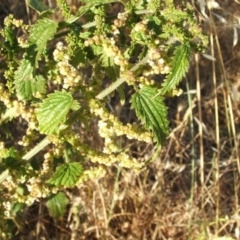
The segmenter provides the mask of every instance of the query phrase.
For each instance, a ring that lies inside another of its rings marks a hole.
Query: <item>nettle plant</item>
[[[68,200],[62,189],[77,186],[83,182],[93,178],[104,176],[106,167],[116,164],[123,167],[140,170],[146,163],[130,156],[123,143],[115,140],[122,136],[139,141],[154,142],[159,149],[168,135],[168,111],[163,99],[178,94],[177,86],[187,72],[192,52],[201,52],[208,43],[196,21],[192,7],[187,4],[183,6],[175,6],[174,1],[144,0],[117,1],[113,0],[84,0],[75,15],[71,12],[70,7],[65,0],[57,0],[57,7],[50,8],[40,1],[30,0],[28,5],[38,12],[39,19],[30,26],[10,15],[4,21],[4,27],[1,31],[1,68],[2,76],[0,85],[1,127],[0,158],[2,194],[2,209],[6,217],[12,217],[16,203],[24,203],[29,205],[41,198],[48,198],[47,203],[51,214],[56,217],[62,216]],[[132,88],[130,99],[131,105],[141,123],[123,124],[110,108],[108,102],[111,97],[118,94],[119,104],[125,103],[125,87]],[[89,131],[89,124],[94,121],[98,121],[98,132],[104,143],[102,150],[97,150],[93,143],[85,142],[80,133]],[[11,135],[11,130],[21,134],[21,141],[16,141]],[[41,164],[36,166],[34,162],[39,160],[39,150],[48,151],[41,155]],[[111,12],[112,5],[117,5],[118,12]],[[54,206],[55,201],[60,202],[61,211]]]

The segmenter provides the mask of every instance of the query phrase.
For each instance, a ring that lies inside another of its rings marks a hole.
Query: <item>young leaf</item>
[[[131,100],[132,106],[135,110],[138,118],[142,120],[142,121],[145,125],[147,129],[151,129],[153,132],[154,140],[159,144],[163,143],[168,133],[168,125],[169,123],[167,119],[167,108],[164,104],[163,101],[163,97],[159,96],[158,92],[155,88],[149,87],[143,87],[141,90],[133,95]]]
[[[189,59],[191,55],[191,49],[189,45],[182,45],[178,47],[177,47],[175,51],[173,59],[171,64],[172,66],[171,72],[166,78],[163,84],[162,83],[163,88],[161,90],[161,94],[165,94],[166,92],[170,91],[176,87],[185,75],[188,69],[189,65]]]
[[[65,122],[67,115],[70,110],[71,109],[78,110],[80,107],[77,101],[73,99],[71,94],[66,92],[62,92],[56,91],[53,93],[48,95],[48,98],[45,99],[41,105],[39,110],[37,114],[37,118],[39,123],[39,129],[41,133],[49,134],[53,134],[59,131],[59,126]]]
[[[55,21],[45,18],[44,19],[40,19],[36,24],[34,24],[30,31],[30,36],[29,38],[31,43],[36,45],[37,50],[38,52],[36,58],[37,61],[46,47],[47,41],[51,39],[53,37],[57,30],[58,25]]]
[[[80,163],[76,162],[72,163],[67,163],[57,167],[56,171],[48,182],[58,187],[64,186],[65,187],[71,187],[75,185],[83,173],[83,169]]]
[[[48,209],[50,214],[53,218],[58,219],[64,216],[65,212],[66,212],[66,208],[69,202],[68,198],[66,196],[63,192],[60,192],[56,194],[52,194],[48,199],[46,203],[46,205]]]
[[[33,71],[34,69],[30,61],[26,59],[24,59],[21,63],[21,64],[18,68],[18,69],[15,73],[14,77],[14,81],[18,98],[18,99],[23,100],[31,100],[35,94],[35,93],[39,92],[40,94],[44,94],[46,91],[46,83],[45,79],[41,76],[39,75],[34,78],[33,75]]]

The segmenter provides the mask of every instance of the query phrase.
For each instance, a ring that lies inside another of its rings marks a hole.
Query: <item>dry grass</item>
[[[22,227],[15,231],[16,239],[50,239],[93,240],[98,239],[121,240],[198,240],[213,239],[217,236],[228,236],[234,239],[240,239],[239,193],[240,155],[240,78],[240,41],[233,47],[233,27],[239,14],[240,5],[232,0],[218,1],[222,9],[214,9],[205,13],[209,16],[209,21],[204,21],[200,8],[196,5],[196,12],[204,29],[209,36],[209,49],[206,53],[217,60],[213,61],[196,54],[191,60],[191,67],[185,81],[180,85],[186,93],[177,98],[169,99],[168,103],[171,122],[171,133],[161,153],[156,160],[148,166],[138,175],[131,170],[121,169],[117,166],[110,168],[105,178],[86,183],[80,187],[67,192],[71,202],[68,213],[61,221],[56,222],[49,217],[44,202],[38,203],[27,209],[21,217]],[[146,158],[152,153],[154,147],[138,145],[131,148],[135,156]],[[8,5],[1,3],[3,11],[17,13],[16,3]],[[223,23],[212,13],[216,13],[226,19],[227,23]],[[29,19],[33,18],[30,11]],[[23,9],[27,9],[23,3]]]

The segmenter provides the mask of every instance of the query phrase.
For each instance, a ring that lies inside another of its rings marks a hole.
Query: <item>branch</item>
[[[45,138],[32,149],[23,156],[22,159],[28,161],[34,156],[48,145],[52,142],[51,141],[47,135]],[[95,97],[100,100],[104,98],[104,97],[108,95],[116,89],[125,81],[126,81],[126,78],[122,77],[121,77],[118,79],[108,87],[101,92]],[[130,71],[134,72],[147,62],[148,58],[148,56],[146,56],[138,63],[131,68]],[[0,183],[1,183],[6,179],[9,174],[9,170],[7,168],[5,171],[0,174]]]

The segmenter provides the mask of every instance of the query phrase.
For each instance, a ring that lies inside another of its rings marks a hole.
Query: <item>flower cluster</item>
[[[30,142],[37,138],[34,131],[36,129],[37,123],[36,114],[36,109],[34,106],[28,107],[21,101],[15,100],[10,97],[10,92],[3,87],[3,85],[0,85],[0,90],[2,94],[0,96],[0,101],[2,101],[6,107],[8,112],[12,114],[9,116],[15,117],[15,118],[20,116],[24,119],[25,119],[28,124],[28,127],[26,131],[26,135],[24,136],[23,137],[21,141],[19,141],[19,145],[26,146],[28,146]]]
[[[136,161],[138,160],[134,158],[132,158],[127,154],[124,152],[123,152],[116,154],[107,154],[101,153],[99,156],[99,153],[95,153],[94,151],[94,154],[87,156],[92,160],[90,161],[98,163],[103,164],[107,166],[111,166],[115,163],[118,163],[119,165],[119,166],[127,168],[132,168],[138,171],[138,170],[142,168],[144,164],[140,162]]]
[[[163,74],[167,74],[170,72],[170,68],[168,64],[166,64],[166,60],[164,59],[162,55],[166,55],[165,50],[165,46],[156,46],[158,47],[150,48],[148,50],[148,59],[147,63],[151,68],[151,70],[150,71],[146,71],[143,73],[145,76],[152,75],[157,74],[155,75]]]
[[[97,168],[93,171],[102,172],[100,173],[104,174],[100,165],[111,166],[115,163],[119,163],[122,167],[131,168],[132,168],[138,171],[138,170],[142,168],[143,164],[143,163],[138,162],[136,158],[132,158],[122,149],[116,152],[112,152],[106,151],[108,152],[99,151],[86,144],[80,142],[80,136],[77,134],[73,135],[70,133],[65,135],[66,140],[73,146],[75,150],[79,151],[84,158],[89,159],[90,159],[91,162],[100,164],[99,167],[100,170],[98,171]],[[88,175],[89,175],[92,170],[89,170]]]
[[[103,34],[99,36],[95,36],[85,41],[84,44],[86,47],[89,46],[93,45],[100,46],[102,49],[100,53],[101,55],[111,59],[114,63],[120,67],[120,71],[123,72],[124,72],[124,70],[128,69],[128,62],[117,45],[115,40],[113,37],[109,38]]]
[[[114,35],[116,35],[120,33],[119,28],[123,27],[125,25],[128,18],[128,13],[126,12],[122,12],[124,13],[118,13],[117,18],[116,20],[115,18],[113,25],[112,23],[111,28],[112,30]]]
[[[106,138],[106,137],[110,137],[114,135],[119,136],[125,135],[130,139],[136,139],[140,141],[151,142],[152,140],[151,135],[149,132],[142,129],[138,126],[135,124],[129,124],[123,125],[117,117],[107,111],[105,107],[95,100],[91,100],[90,103],[91,108],[91,112],[100,117],[101,118],[99,130],[100,135]]]
[[[97,151],[93,149],[89,146],[79,141],[80,136],[77,134],[74,135],[69,132],[69,134],[65,133],[65,139],[78,151],[86,158],[90,158],[91,162],[107,165],[105,166],[110,166],[115,163],[118,162],[121,166],[129,168],[133,168],[137,170],[142,167],[142,163],[139,163],[136,158],[131,158],[128,154],[124,152],[120,145],[119,147],[115,141],[115,137],[125,135],[130,139],[137,139],[142,141],[151,142],[151,134],[141,129],[135,124],[131,125],[131,124],[124,125],[113,115],[108,112],[100,103],[95,100],[90,100],[90,107],[91,111],[95,116],[99,116],[101,119],[99,122],[99,135],[105,139],[104,148],[102,152]]]
[[[152,93],[158,92],[157,87],[161,86],[155,79],[159,76],[171,73],[174,67],[172,56],[177,45],[193,47],[194,41],[187,39],[192,35],[188,32],[196,30],[194,21],[188,28],[180,23],[186,20],[186,14],[180,14],[178,9],[175,13],[173,6],[169,7],[156,0],[140,1],[133,1],[123,5],[124,12],[118,13],[116,18],[108,17],[104,7],[97,1],[86,2],[85,6],[81,7],[76,16],[72,15],[66,0],[58,0],[57,4],[64,19],[57,23],[45,13],[41,15],[41,20],[31,25],[24,25],[23,20],[17,20],[11,15],[4,20],[5,27],[0,31],[0,36],[5,40],[0,49],[0,55],[4,62],[4,79],[0,86],[1,122],[17,130],[21,137],[20,141],[12,138],[9,144],[4,144],[7,138],[3,137],[0,142],[0,160],[9,158],[10,149],[5,146],[11,145],[16,148],[16,156],[12,157],[16,163],[26,160],[18,169],[11,169],[8,176],[1,176],[2,184],[7,190],[9,197],[2,205],[8,218],[10,214],[10,209],[13,202],[23,202],[30,204],[59,190],[49,184],[48,180],[53,176],[55,159],[61,158],[66,160],[65,164],[70,165],[75,161],[79,161],[79,156],[93,162],[83,161],[78,165],[85,165],[77,172],[74,184],[79,184],[92,178],[97,178],[106,175],[105,166],[111,166],[116,163],[120,166],[137,170],[141,169],[144,164],[133,157],[128,152],[127,146],[120,142],[122,137],[150,143],[160,131],[154,132],[155,128],[164,128],[164,138],[167,133],[168,124],[163,121],[167,116],[167,111],[164,105],[159,98],[152,100]],[[104,98],[119,90],[121,101],[124,94],[120,86],[125,82],[145,104],[132,104],[138,116],[152,132],[144,129],[135,123],[122,124],[121,120],[107,110]],[[47,146],[39,144],[32,148],[41,134],[38,129],[44,129],[45,121],[37,122],[39,112],[47,119],[52,114],[50,129],[54,129],[64,125],[59,133],[45,132],[48,143],[47,153],[40,153],[36,158],[40,158],[42,163],[41,168],[36,170],[27,162],[38,147],[42,149]],[[96,142],[90,142],[88,138],[88,122],[98,122],[98,132],[104,143],[100,151],[96,146]],[[82,24],[82,20],[76,21],[87,12],[94,22]],[[71,95],[68,100],[60,97],[53,98],[47,94],[55,91],[60,96],[64,93]],[[60,35],[63,42],[58,42],[51,58],[51,47],[53,43]],[[181,79],[177,77],[175,83],[164,85],[172,87],[179,83]],[[183,51],[182,59],[187,68],[187,57]],[[21,28],[18,33],[25,32],[24,36],[15,35],[17,28]],[[78,111],[74,105],[77,101],[82,106]],[[172,35],[180,44],[170,42]],[[143,96],[146,85],[150,91]],[[157,106],[153,114],[151,104]],[[199,36],[200,46],[203,37]],[[184,71],[177,75],[182,76],[185,70]],[[171,92],[172,88],[165,91]],[[161,144],[161,139],[157,142]]]
[[[44,178],[36,177],[32,177],[27,181],[26,186],[29,192],[29,194],[21,199],[19,199],[20,202],[24,202],[29,205],[31,205],[35,201],[39,201],[40,198],[44,198],[48,197],[51,193],[55,193],[59,190],[58,189],[50,187],[51,186],[46,183],[48,179],[49,178],[42,179]]]
[[[62,78],[59,78],[59,77],[53,81],[56,84],[62,84],[63,88],[65,89],[74,88],[79,85],[80,81],[81,83],[81,78],[77,70],[69,63],[70,59],[70,57],[67,53],[67,47],[64,46],[62,42],[58,42],[56,48],[53,53],[54,60],[57,62],[57,67],[59,71],[60,76],[62,76]]]
[[[18,28],[20,27],[24,27],[25,29],[29,28],[25,26],[23,20],[21,19],[15,19],[13,15],[11,14],[7,16],[4,20],[4,24],[6,27],[10,27],[12,25]]]
[[[100,165],[100,166],[94,168],[88,169],[90,170],[85,170],[83,174],[77,183],[77,185],[81,185],[84,182],[86,182],[92,179],[95,179],[104,177],[106,175],[106,171],[104,167]]]

